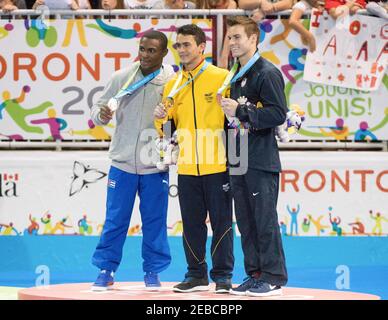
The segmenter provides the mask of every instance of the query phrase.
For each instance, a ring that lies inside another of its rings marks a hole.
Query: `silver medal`
[[[108,106],[111,111],[114,112],[117,110],[118,106],[118,100],[114,98],[111,98],[108,102]]]

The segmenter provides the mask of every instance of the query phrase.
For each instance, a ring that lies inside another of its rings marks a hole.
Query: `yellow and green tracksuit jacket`
[[[217,101],[217,91],[222,85],[228,73],[228,71],[209,64],[205,70],[196,78],[174,96],[173,104],[168,110],[167,118],[154,121],[159,134],[162,132],[162,124],[172,119],[177,130],[178,140],[180,150],[178,160],[178,174],[199,176],[217,173],[226,171],[226,158],[225,149],[222,139],[222,133],[224,130],[225,119],[223,111]],[[195,77],[206,61],[202,61],[194,70],[188,71],[182,71],[183,75],[178,87],[185,83],[191,78]],[[178,78],[178,74],[166,84],[164,89],[163,98],[167,97]]]

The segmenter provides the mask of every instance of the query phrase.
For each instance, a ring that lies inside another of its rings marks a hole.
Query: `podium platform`
[[[380,300],[379,296],[363,293],[344,291],[327,290],[304,288],[283,287],[283,296],[261,297],[238,296],[227,294],[216,294],[214,291],[214,284],[210,284],[210,290],[204,292],[182,293],[173,292],[172,287],[177,283],[171,282],[162,282],[162,288],[156,291],[147,290],[142,282],[117,282],[111,290],[100,292],[94,292],[90,290],[91,283],[82,283],[62,284],[22,289],[18,291],[18,296],[19,300]]]

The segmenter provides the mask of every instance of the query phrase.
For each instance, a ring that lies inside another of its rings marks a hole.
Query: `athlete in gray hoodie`
[[[162,65],[163,58],[167,55],[167,38],[163,33],[156,31],[151,31],[144,34],[140,41],[139,50],[139,61],[124,69],[115,72],[105,88],[103,94],[91,110],[92,121],[97,125],[107,125],[115,114],[116,126],[109,152],[112,163],[109,173],[106,209],[106,219],[99,243],[92,258],[92,263],[101,270],[97,279],[93,285],[92,290],[106,290],[113,285],[113,277],[121,261],[123,247],[127,234],[136,194],[140,197],[140,210],[142,222],[143,243],[142,248],[144,279],[146,287],[150,288],[161,287],[158,274],[169,266],[171,260],[169,246],[167,240],[167,209],[169,185],[168,180],[168,172],[162,172],[157,169],[153,160],[148,156],[152,151],[154,139],[157,135],[153,121],[153,111],[156,105],[160,103],[164,84],[174,75],[173,68],[168,65]]]
[[[154,126],[153,111],[156,105],[160,103],[164,86],[171,78],[174,74],[172,66],[163,64],[160,73],[146,85],[136,91],[132,95],[122,97],[119,102],[117,111],[115,112],[116,120],[116,128],[110,146],[109,153],[113,166],[130,173],[137,174],[142,174],[155,173],[159,171],[146,155],[148,150],[153,147],[151,136],[145,141],[149,134],[154,138],[158,136]],[[137,82],[144,78],[141,70],[141,60],[139,69],[139,63],[133,64],[127,68],[119,70],[115,72],[106,86],[102,95],[95,105],[91,108],[91,118],[96,125],[105,125],[109,123],[110,118],[101,118],[101,113],[109,116],[108,101],[117,94],[134,72],[136,73],[132,83]],[[142,162],[140,159],[140,151],[142,154]]]

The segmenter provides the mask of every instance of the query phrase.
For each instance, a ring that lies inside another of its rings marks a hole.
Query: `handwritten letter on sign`
[[[335,20],[328,15],[327,12],[321,13],[315,10],[312,13],[310,24],[310,30],[316,38],[317,48],[315,52],[308,52],[304,72],[304,80],[314,82],[325,84],[356,89],[373,91],[378,89],[381,83],[387,66],[388,56],[388,23],[380,18],[360,15],[348,16]]]

